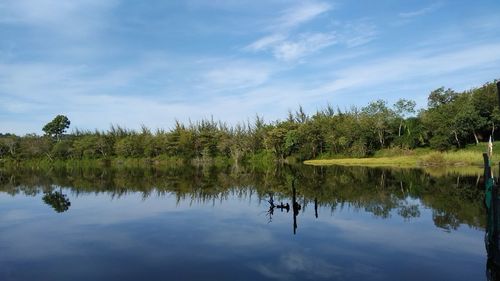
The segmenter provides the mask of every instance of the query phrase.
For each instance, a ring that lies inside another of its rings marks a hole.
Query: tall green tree
[[[379,100],[372,102],[367,106],[362,109],[362,116],[365,121],[365,125],[371,127],[376,135],[380,146],[380,148],[384,148],[386,143],[387,137],[391,132],[391,124],[394,119],[394,113],[391,109],[387,107],[387,102],[383,100]]]
[[[441,87],[431,92],[428,97],[428,106],[430,109],[439,107],[440,106],[452,103],[458,96],[458,93],[457,93],[451,89],[446,89],[443,87]]]
[[[70,124],[70,120],[66,116],[62,115],[57,115],[53,120],[45,125],[42,130],[48,135],[52,137],[57,137],[55,138],[59,141],[60,140],[60,136],[69,128]]]
[[[393,105],[395,114],[396,113],[398,120],[399,118],[398,138],[399,136],[400,138],[402,129],[404,122],[408,116],[408,115],[416,113],[415,112],[415,108],[416,104],[415,101],[404,99],[400,99]]]
[[[471,95],[467,93],[463,93],[457,100],[454,104],[455,109],[454,112],[455,112],[453,120],[453,130],[454,130],[457,143],[460,144],[459,138],[457,140],[457,134],[465,143],[471,134],[472,135],[477,145],[479,142],[478,135],[477,131],[484,127],[486,123],[486,118],[482,117],[479,112],[474,106]]]
[[[265,137],[264,142],[266,146],[266,148],[274,153],[275,157],[281,160],[285,158],[287,152],[285,146],[286,138],[288,131],[288,130],[282,127],[277,126],[268,131]]]

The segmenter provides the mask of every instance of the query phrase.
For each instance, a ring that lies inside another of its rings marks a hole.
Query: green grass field
[[[335,165],[358,166],[383,166],[406,167],[446,166],[483,166],[483,160],[482,153],[487,151],[487,143],[481,143],[477,145],[469,145],[463,149],[451,151],[443,152],[434,151],[427,148],[422,148],[413,150],[391,149],[385,149],[377,152],[373,157],[365,158],[348,158],[332,159],[310,160],[304,161],[305,164],[314,165]],[[493,158],[492,163],[495,165],[500,159],[500,142],[495,142],[493,146]]]

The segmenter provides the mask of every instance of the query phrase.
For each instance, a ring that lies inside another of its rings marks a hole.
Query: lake
[[[213,168],[129,169],[94,168],[54,169],[46,171],[24,170],[0,170],[0,280],[312,280],[487,280],[487,255],[484,241],[486,217],[482,179],[478,176],[453,173],[436,175],[417,169],[388,169],[357,167],[320,167],[287,166],[264,170],[236,167],[224,169]]]

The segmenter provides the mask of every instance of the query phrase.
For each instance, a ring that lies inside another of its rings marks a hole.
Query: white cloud
[[[266,36],[259,39],[255,41],[243,49],[250,51],[260,51],[268,49],[276,45],[281,43],[286,40],[287,36],[286,36],[282,34],[271,34],[273,35]]]
[[[264,51],[268,51],[272,53],[276,59],[288,62],[308,56],[328,47],[339,44],[348,48],[364,45],[375,39],[377,35],[377,30],[374,25],[364,22],[358,22],[339,25],[337,27],[338,31],[309,33],[309,32],[300,33],[294,36],[281,34],[274,34],[263,37],[246,46],[243,50],[255,52]]]
[[[333,75],[337,77],[333,82],[326,84],[320,92],[333,92],[350,88],[365,86],[375,85],[388,82],[402,81],[425,77],[435,77],[439,75],[444,75],[477,67],[485,67],[500,60],[500,43],[495,44],[475,45],[464,49],[434,54],[405,54],[382,59],[375,60],[336,71]]]
[[[273,33],[260,38],[246,46],[243,50],[255,52],[260,51],[267,51],[271,50],[274,56],[278,59],[286,61],[294,60],[315,52],[333,44],[335,36],[331,33],[314,32],[316,33],[303,32],[295,36],[292,36],[292,30],[316,18],[332,9],[331,5],[321,2],[307,2],[282,11],[280,16],[276,20],[272,20],[265,29]]]
[[[185,122],[189,120],[197,120],[211,116],[232,123],[242,121],[260,112],[262,108],[284,97],[273,95],[284,87],[280,87],[257,97],[253,95],[255,90],[267,83],[270,77],[279,70],[271,64],[248,61],[226,61],[208,60],[191,64],[181,60],[171,61],[160,56],[154,56],[139,62],[105,70],[98,70],[91,66],[77,66],[54,63],[18,63],[0,64],[0,114],[7,116],[27,116],[14,121],[9,118],[0,118],[0,128],[6,132],[22,134],[28,132],[40,132],[40,128],[56,114],[65,114],[72,120],[72,127],[107,129],[111,123],[118,124],[133,128],[139,128],[141,123],[153,128],[167,128],[173,124],[175,119]],[[190,83],[181,79],[192,79],[196,77],[202,78]],[[151,88],[151,81],[157,83]]]
[[[404,18],[411,18],[425,15],[435,11],[441,7],[443,3],[439,2],[435,2],[437,3],[434,3],[429,6],[414,11],[404,12],[399,13],[399,17]]]
[[[250,267],[262,275],[270,279],[281,280],[294,280],[297,275],[307,274],[308,278],[313,280],[324,279],[344,279],[348,272],[352,272],[355,268],[349,268],[349,269],[338,266],[329,261],[310,253],[309,251],[290,251],[286,252],[282,252],[269,262],[265,263],[261,263],[251,264]]]
[[[258,39],[244,47],[242,51],[253,52],[270,52],[276,59],[287,62],[293,61],[315,53],[325,48],[335,44],[341,44],[347,47],[354,47],[366,44],[376,38],[377,32],[375,25],[363,20],[344,23],[334,22],[335,30],[308,32],[294,32],[299,26],[311,21],[332,9],[330,5],[323,3],[319,3],[311,2],[283,11],[281,16],[276,20],[272,22],[266,30],[272,32]]]
[[[147,108],[154,108],[174,113],[171,106],[158,108],[154,100],[147,100],[140,97],[149,90],[145,85],[165,71],[169,63],[147,59],[134,65],[106,70],[99,70],[91,66],[54,63],[11,63],[0,64],[0,113],[10,116],[26,116],[19,120],[17,124],[11,120],[5,120],[0,121],[2,129],[10,132],[21,133],[30,132],[35,128],[39,132],[43,123],[52,118],[56,114],[68,114],[73,124],[85,128],[105,128],[111,123],[125,124],[121,120],[131,121],[134,127],[139,120],[153,121],[149,116]],[[142,92],[136,89],[139,84],[144,87]],[[130,120],[127,116],[134,116],[135,120]],[[156,90],[161,92],[162,84]],[[176,110],[175,114],[183,113]],[[162,99],[156,96],[155,100]]]
[[[276,58],[286,61],[291,61],[305,56],[316,52],[322,49],[332,45],[336,43],[334,34],[318,33],[313,33],[311,34],[301,34],[298,39],[294,41],[292,40],[283,41],[275,45],[273,49],[273,53]]]
[[[318,16],[328,11],[332,8],[330,4],[319,2],[306,2],[292,8],[286,10],[282,12],[281,16],[271,25],[273,29],[288,29],[296,27],[302,24],[312,20]]]
[[[375,25],[365,21],[361,21],[355,22],[345,24],[339,28],[342,30],[339,34],[339,41],[348,47],[355,47],[367,44],[368,43],[375,39],[378,33],[377,29]]]

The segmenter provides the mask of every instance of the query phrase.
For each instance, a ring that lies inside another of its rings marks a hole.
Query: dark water
[[[486,256],[484,237],[486,220],[481,179],[475,176],[456,176],[433,177],[419,170],[397,170],[358,168],[339,168],[286,167],[267,171],[200,169],[175,169],[163,170],[141,169],[80,169],[37,172],[20,170],[0,172],[0,280],[486,280]]]

